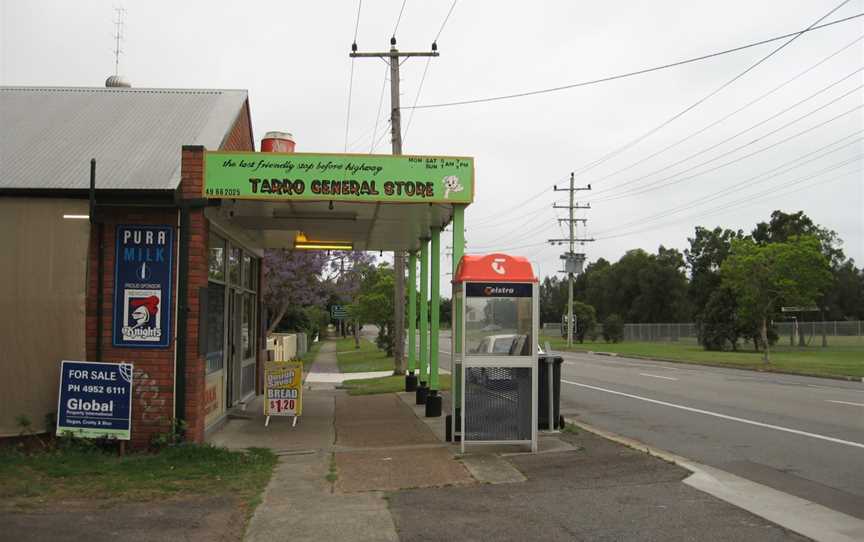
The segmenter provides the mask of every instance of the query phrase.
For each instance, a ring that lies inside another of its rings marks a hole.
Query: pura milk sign
[[[90,438],[114,438],[120,440],[129,440],[131,432],[131,418],[133,365],[126,363],[100,363],[63,360],[61,364],[61,373],[58,406],[57,435],[71,433],[76,436]]]
[[[173,253],[173,227],[165,225],[117,225],[116,237],[113,331],[112,344],[118,347],[166,347],[170,344],[171,326],[171,285]]]

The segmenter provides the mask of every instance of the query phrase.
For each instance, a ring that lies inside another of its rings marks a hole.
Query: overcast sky
[[[603,257],[614,261],[632,247],[654,252],[661,245],[683,249],[696,224],[748,230],[775,210],[804,211],[816,222],[839,232],[847,255],[864,264],[864,197],[862,193],[862,73],[864,24],[864,17],[804,35],[713,97],[638,143],[622,148],[711,93],[784,42],[776,42],[697,63],[597,85],[522,98],[467,105],[403,111],[404,153],[475,156],[477,196],[467,215],[469,252],[502,250],[531,257],[543,276],[559,270],[562,247],[545,245],[547,238],[563,237],[552,202],[566,203],[566,193],[554,193],[551,185],[565,186],[572,170],[580,187],[590,183],[594,190],[579,193],[579,202],[592,204],[578,215],[590,220],[578,235],[598,239],[580,248],[592,260]],[[418,104],[424,105],[517,93],[600,78],[715,52],[806,28],[839,4],[840,0],[762,0],[623,2],[501,2],[460,0],[438,39],[441,56],[431,61]],[[352,44],[358,1],[231,2],[126,0],[127,20],[120,71],[137,87],[248,88],[256,141],[270,129],[294,133],[298,152],[343,152]],[[5,85],[100,86],[113,71],[113,1],[0,0],[0,83]],[[348,138],[349,152],[390,152],[386,121],[389,93],[378,116],[386,65],[378,59],[356,59]],[[401,50],[429,50],[452,2],[407,0],[396,35]],[[403,0],[366,0],[361,7],[357,42],[361,51],[387,49]],[[410,59],[402,65],[402,106],[414,105],[426,59]],[[829,21],[864,12],[864,0],[852,0],[825,20]],[[703,132],[710,125],[782,84],[778,90]],[[610,153],[615,155],[592,168],[585,167]]]

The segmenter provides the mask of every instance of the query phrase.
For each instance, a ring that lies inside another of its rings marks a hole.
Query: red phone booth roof
[[[486,255],[464,255],[458,265],[454,283],[470,282],[538,282],[530,263],[526,258],[519,256],[513,256],[501,253],[493,253]]]

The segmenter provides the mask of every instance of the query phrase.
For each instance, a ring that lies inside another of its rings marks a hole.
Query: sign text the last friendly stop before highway
[[[416,203],[445,203],[465,204],[473,202],[474,188],[474,158],[459,157],[391,155],[305,154],[206,152],[203,194],[205,198],[228,199],[254,199],[272,201],[338,201]]]

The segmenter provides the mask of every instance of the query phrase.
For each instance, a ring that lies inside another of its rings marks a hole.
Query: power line
[[[816,174],[797,179],[778,187],[773,187],[756,194],[750,195],[735,201],[725,203],[712,209],[688,216],[678,220],[662,223],[619,234],[599,237],[598,240],[605,240],[624,237],[665,227],[697,218],[702,218],[727,211],[740,209],[740,207],[749,205],[758,202],[766,197],[781,197],[800,190],[800,189],[779,194],[776,192],[777,188],[793,186],[811,180],[828,171],[824,170]],[[820,184],[826,184],[854,174],[859,174],[861,170],[859,169],[825,180]],[[859,155],[851,159],[834,166],[831,170],[839,168],[861,160],[863,155]],[[801,188],[811,188],[807,186]]]
[[[354,58],[351,58],[348,95],[346,115],[345,131],[343,151],[347,153],[348,145],[352,100],[353,90],[354,71],[355,65]],[[352,50],[356,50],[360,16],[362,5],[362,0],[358,0],[358,7],[356,16],[354,38],[352,44]]]
[[[375,119],[375,126],[373,130],[372,142],[370,144],[370,154],[373,152],[376,145],[377,128],[380,117],[383,104],[383,99],[387,81],[387,74],[389,70],[389,66],[385,66],[384,74],[379,100],[378,108]]]
[[[864,138],[855,139],[822,154],[806,160],[808,158],[855,136],[861,134],[864,130],[858,130],[815,150],[761,173],[724,188],[711,194],[706,195],[646,217],[635,219],[625,223],[619,224],[610,229],[602,231],[601,235],[616,231],[625,230],[629,227],[638,223],[641,227],[645,224],[685,210],[690,209],[721,198],[743,186],[750,187],[802,167],[848,147],[863,140]]]
[[[685,136],[655,152],[627,166],[592,181],[593,185],[610,178],[620,174],[646,162],[651,159],[687,141],[691,140],[695,137],[718,125],[771,95],[798,79],[812,71],[864,39],[864,35],[857,38],[853,41],[801,72],[777,86],[717,120],[708,124],[702,128]]]
[[[674,178],[681,174],[707,164],[735,152],[772,134],[780,129],[773,131],[751,142],[740,146],[716,157],[685,170],[658,180],[634,191],[605,197],[598,201],[609,201],[643,194],[651,191],[668,187],[722,168],[746,159],[794,139],[828,124],[836,120],[861,109],[864,105],[859,105],[816,125],[799,132],[788,137],[751,153],[689,176],[678,179]],[[670,179],[675,179],[664,184],[657,184]]]
[[[537,90],[498,96],[432,104],[424,104],[413,107],[413,109],[425,109],[447,107],[506,100],[554,92],[597,84],[636,76],[697,62],[763,45],[790,37],[797,37],[803,34],[849,21],[864,16],[864,12],[855,15],[820,25],[812,26],[802,30],[717,52],[648,68],[587,81]],[[830,13],[834,11],[850,0],[847,0]]]
[[[622,183],[599,190],[597,195],[601,195],[617,191],[623,187],[633,184],[659,173],[667,170],[708,152],[750,131],[771,121],[836,86],[864,70],[864,68],[859,68],[849,74],[835,81],[803,99],[764,119],[716,143],[689,155],[677,161],[643,175]],[[746,144],[753,144],[764,138],[788,127],[829,106],[863,87],[860,86],[821,106]],[[727,153],[716,157],[712,161],[727,155]],[[692,168],[675,174],[676,175],[692,170]],[[740,146],[730,152],[736,151],[744,146]],[[702,162],[701,166],[709,162]]]
[[[406,127],[405,132],[403,136],[403,140],[407,139],[408,133],[413,122],[416,107],[420,97],[423,87],[431,62],[431,56],[426,61],[420,82]],[[453,0],[446,16],[433,42],[433,49],[437,49],[437,42],[446,25],[455,6],[457,0]]]
[[[639,143],[665,127],[727,88],[796,40],[805,32],[812,30],[819,23],[848,3],[851,0],[845,0],[837,6],[814,22],[803,31],[794,34],[787,40],[744,70],[733,77],[705,96],[667,119],[657,126],[607,154],[580,169],[577,173],[581,174],[605,162]]]
[[[407,0],[403,0],[395,26],[392,35],[395,38],[405,7]]]

